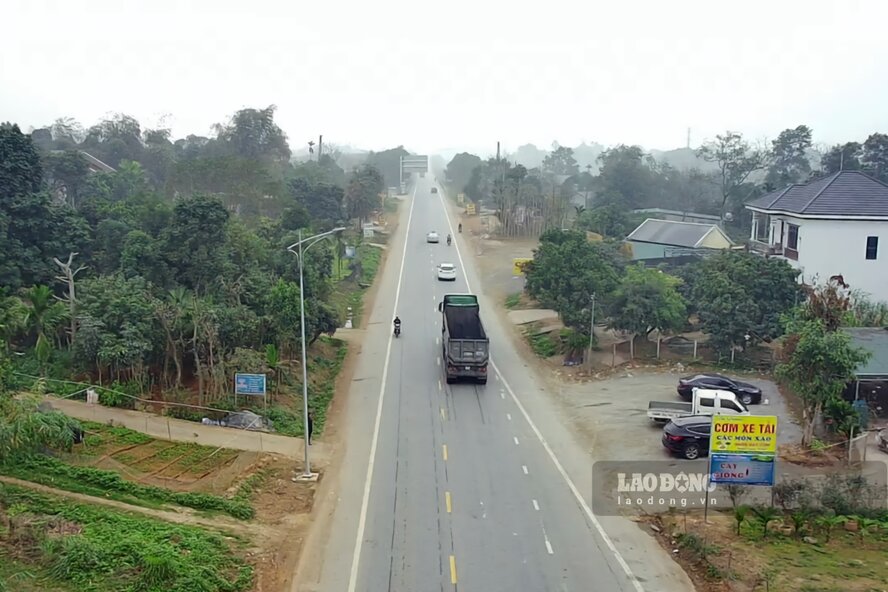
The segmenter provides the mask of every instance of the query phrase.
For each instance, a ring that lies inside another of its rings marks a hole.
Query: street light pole
[[[311,479],[313,475],[310,469],[308,438],[309,415],[308,402],[308,392],[307,385],[308,381],[307,366],[307,347],[305,329],[305,308],[303,272],[304,254],[311,246],[336,233],[343,231],[346,227],[341,227],[303,239],[301,228],[298,232],[299,241],[289,246],[287,250],[297,255],[299,271],[300,299],[300,313],[301,345],[303,380],[303,414],[304,436],[304,467],[302,479]],[[298,251],[293,251],[294,247],[298,247]]]

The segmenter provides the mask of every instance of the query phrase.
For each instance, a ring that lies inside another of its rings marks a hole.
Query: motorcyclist
[[[463,224],[459,223],[458,228],[458,232],[461,233],[462,231],[462,225]]]
[[[395,332],[398,333],[400,332],[401,322],[400,318],[397,315],[393,321]]]
[[[448,234],[447,237],[447,241],[448,247],[451,243],[452,239],[450,234]]]

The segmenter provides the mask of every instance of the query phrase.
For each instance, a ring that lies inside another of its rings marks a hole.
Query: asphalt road
[[[457,252],[461,237],[449,248],[445,239],[451,230],[441,194],[430,194],[431,179],[419,179],[412,198],[404,201],[398,238],[393,242],[350,393],[345,422],[349,425],[347,451],[331,494],[337,498],[328,540],[311,539],[309,545],[324,545],[324,554],[308,551],[312,561],[292,589],[359,592],[397,591],[410,592],[463,590],[488,592],[525,591],[668,592],[693,589],[670,559],[651,556],[662,552],[648,536],[620,517],[608,529],[591,512],[585,492],[591,490],[590,457],[565,448],[573,445],[560,418],[544,407],[542,390],[529,375],[488,302],[482,297],[482,318],[490,336],[494,362],[488,385],[445,384],[440,363],[441,323],[437,305],[444,294],[466,292],[479,285],[466,247],[462,258]],[[457,264],[457,282],[438,282],[434,269],[439,262]],[[403,321],[401,338],[391,339],[391,322],[396,312]],[[436,229],[443,242],[426,244],[426,233]],[[560,460],[566,452],[572,455],[570,462]],[[542,435],[556,434],[554,442]]]

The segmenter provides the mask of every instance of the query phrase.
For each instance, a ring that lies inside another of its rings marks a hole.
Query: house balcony
[[[749,240],[747,244],[750,251],[768,257],[782,257],[794,261],[798,261],[798,251],[784,246],[781,244],[771,244],[767,242],[756,240]]]

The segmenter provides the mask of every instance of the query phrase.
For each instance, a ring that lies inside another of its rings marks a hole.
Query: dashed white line
[[[537,511],[541,510],[540,509],[539,505],[536,499],[533,499],[532,501],[534,509]]]
[[[506,415],[508,420],[511,421],[512,421],[512,417],[510,413],[507,413]]]
[[[491,357],[490,365],[494,372],[494,379],[500,381],[509,392],[513,401],[545,451],[588,519],[595,528],[597,532],[626,575],[636,592],[645,592],[645,589],[600,522],[547,441],[531,418],[524,406],[500,371]],[[445,216],[452,234],[453,227],[442,192],[438,197],[445,210]],[[466,268],[457,242],[456,247],[457,257],[462,268]],[[472,292],[468,277],[465,278],[467,291]],[[506,398],[501,390],[501,398]]]
[[[441,391],[442,389],[442,384],[439,378],[438,383],[438,390]]]
[[[553,555],[554,551],[548,537],[545,537],[545,544],[548,554]]]
[[[441,362],[440,358],[436,358],[436,362],[439,367],[441,364]]]
[[[528,469],[526,465],[522,465],[522,469],[524,474],[526,475],[530,473],[529,472]]]
[[[515,445],[519,445],[519,441],[517,437],[513,437],[513,438]]]
[[[439,345],[440,344],[439,339],[437,336],[435,339],[436,345]]]
[[[505,394],[504,392],[500,392],[500,395],[502,399],[505,399]]]

